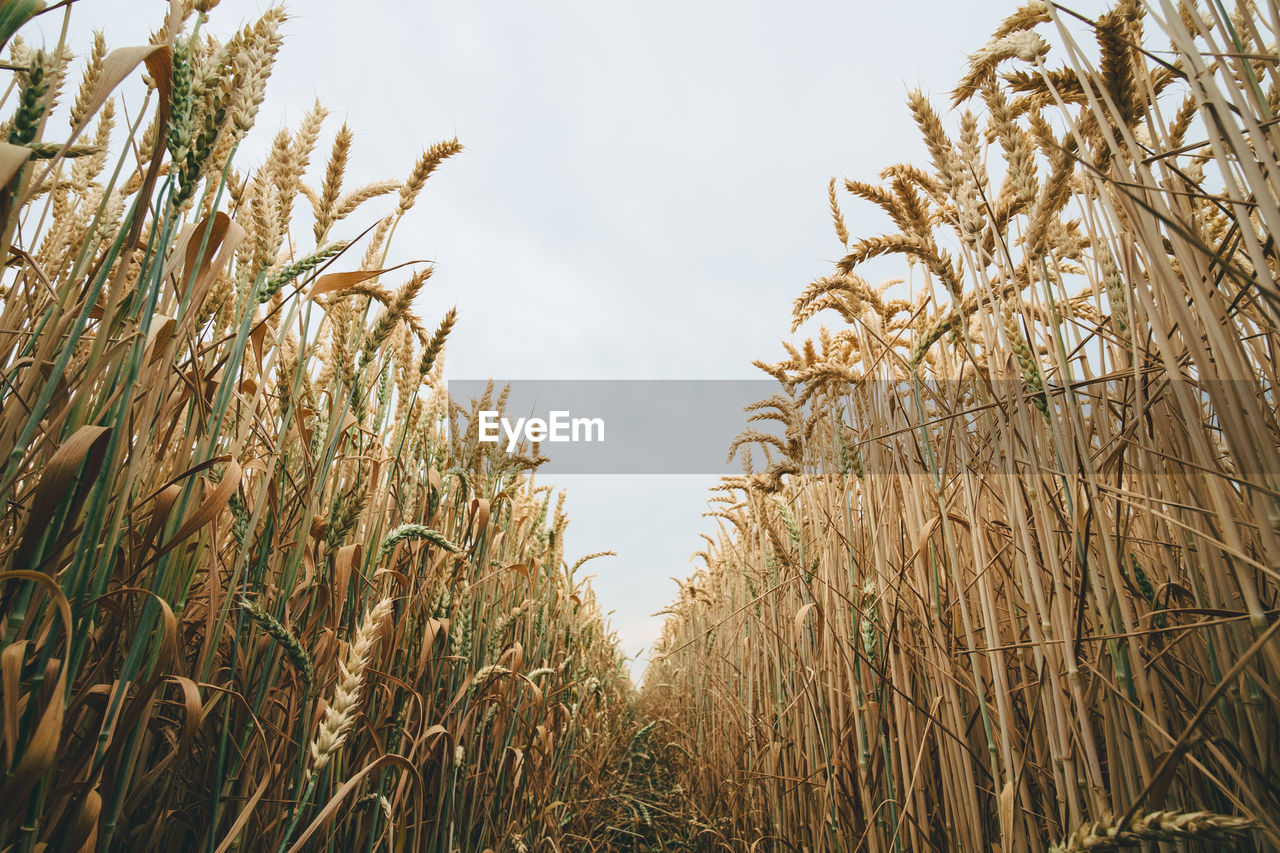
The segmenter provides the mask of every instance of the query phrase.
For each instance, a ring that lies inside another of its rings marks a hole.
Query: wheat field
[[[541,478],[538,446],[512,453],[478,440],[477,412],[504,409],[506,392],[491,385],[480,400],[452,400],[442,379],[448,341],[484,318],[418,315],[434,266],[389,261],[435,171],[464,149],[456,138],[431,145],[397,177],[354,186],[347,174],[361,144],[318,103],[273,139],[260,163],[243,156],[282,44],[280,8],[224,35],[213,0],[176,1],[145,46],[29,44],[32,17],[75,13],[34,0],[0,2],[0,227],[0,725],[0,851],[797,851],[1217,849],[1280,850],[1280,427],[1276,396],[1280,199],[1280,6],[1247,2],[1124,0],[1097,19],[1034,0],[995,25],[945,104],[913,91],[899,120],[916,124],[929,162],[887,164],[874,181],[832,179],[827,194],[841,261],[797,294],[790,330],[812,335],[758,366],[778,383],[724,442],[744,470],[715,487],[706,510],[716,529],[666,615],[655,657],[638,686],[582,567],[611,553],[572,552],[566,494]],[[849,234],[842,210],[867,203],[884,215],[885,234]],[[902,277],[868,281],[890,261]]]
[[[672,609],[643,697],[651,712],[671,721],[686,752],[689,798],[709,844],[816,850],[1091,850],[1152,841],[1197,841],[1202,849],[1274,849],[1280,839],[1277,775],[1277,552],[1276,290],[1277,7],[1131,2],[1085,22],[1060,7],[1032,1],[998,26],[944,106],[913,92],[907,105],[930,153],[928,164],[888,164],[875,182],[831,181],[829,205],[844,258],[795,299],[793,331],[819,312],[842,323],[759,367],[779,380],[779,394],[755,406],[751,422],[776,422],[781,434],[747,430],[733,445],[758,467],[723,482],[708,507],[721,526]],[[845,229],[841,202],[876,205],[891,224],[884,235],[856,237]],[[905,279],[873,284],[858,273],[870,259],[900,255]],[[1074,37],[1082,23],[1093,44]]]

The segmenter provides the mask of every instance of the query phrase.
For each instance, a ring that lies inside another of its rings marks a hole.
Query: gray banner
[[[777,420],[752,420],[747,407],[785,392],[776,380],[493,380],[492,403],[475,412],[490,380],[450,380],[447,387],[454,402],[465,410],[481,436],[505,451],[528,455],[535,440],[547,461],[540,470],[553,474],[607,474],[725,475],[742,473],[741,459],[726,460],[733,440],[747,430],[774,436],[785,446],[785,425]],[[1178,392],[1158,375],[1138,385],[1128,378],[1076,383],[1071,390],[1051,385],[1038,403],[1063,418],[1068,396],[1079,417],[1087,420],[1108,409],[1117,415],[1107,433],[1133,432],[1132,421],[1140,399],[1143,411],[1182,421],[1186,411],[1175,399],[1181,391],[1207,426],[1223,430],[1214,448],[1222,463],[1220,473],[1248,475],[1235,467],[1225,432],[1257,431],[1263,424],[1249,422],[1240,409],[1253,405],[1265,412],[1274,411],[1274,400],[1257,398],[1252,384],[1215,380],[1179,384]],[[1030,402],[1034,396],[1023,381],[989,382],[977,399],[973,383],[892,381],[860,386],[856,393],[898,402],[884,409],[894,422],[882,424],[881,440],[916,442],[921,410],[935,441],[949,429],[996,431],[1003,420],[992,411],[1020,398]],[[1280,467],[1275,452],[1244,466],[1253,469],[1258,461],[1269,474]],[[751,448],[756,472],[768,466],[759,445]],[[834,404],[848,427],[849,410],[837,399]],[[504,387],[509,389],[501,413],[496,402]],[[776,446],[770,450],[775,462],[783,455]],[[822,407],[830,413],[830,397]],[[1253,397],[1245,404],[1242,393]]]
[[[494,380],[494,398],[505,386],[510,388],[503,412],[476,416],[483,431],[506,451],[510,447],[513,432],[524,453],[529,452],[530,440],[541,435],[540,452],[551,460],[539,469],[550,474],[732,474],[741,472],[741,463],[725,461],[732,440],[748,427],[745,407],[781,391],[776,381],[762,380]],[[448,390],[455,403],[470,411],[483,394],[489,380],[449,380]],[[781,436],[782,429],[776,422],[750,425]],[[540,429],[534,419],[545,423],[545,431]]]

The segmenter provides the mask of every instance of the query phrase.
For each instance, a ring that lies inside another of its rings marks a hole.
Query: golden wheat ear
[[[310,774],[319,773],[332,759],[346,740],[360,701],[365,671],[370,663],[383,621],[392,614],[393,606],[392,599],[384,598],[366,612],[350,640],[345,657],[338,662],[339,675],[333,690],[333,697],[327,706],[318,731],[310,747],[311,762]]]
[[[1050,853],[1078,853],[1126,848],[1154,842],[1213,842],[1222,844],[1241,840],[1256,824],[1252,819],[1202,812],[1183,812],[1157,811],[1142,815],[1137,815],[1125,822],[1108,815],[1100,820],[1083,824],[1065,840],[1050,847]]]

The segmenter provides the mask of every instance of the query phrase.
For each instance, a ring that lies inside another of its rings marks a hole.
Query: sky
[[[397,230],[394,256],[435,260],[438,269],[416,308],[429,325],[454,304],[460,317],[447,347],[447,379],[760,379],[752,359],[777,360],[789,335],[791,301],[843,253],[831,227],[826,196],[829,177],[871,180],[890,162],[928,162],[904,102],[909,88],[920,87],[942,108],[970,53],[981,47],[1014,2],[636,2],[526,0],[435,2],[296,0],[255,132],[241,151],[251,166],[281,126],[293,125],[318,97],[331,113],[313,166],[321,170],[332,135],[345,120],[356,134],[348,181],[403,177],[426,146],[456,135],[467,149],[435,172],[413,212]],[[588,563],[596,594],[639,674],[662,622],[655,614],[673,598],[711,521],[701,516],[712,476],[572,476],[539,479],[568,489],[567,558],[610,548],[620,555]],[[75,5],[70,43],[86,46],[85,32],[104,28],[111,47],[145,42],[168,3],[82,0]],[[265,2],[222,0],[207,25],[223,37],[270,7]],[[843,213],[853,236],[884,233],[888,224],[870,205],[848,200]],[[60,25],[54,13],[41,19],[51,44]]]

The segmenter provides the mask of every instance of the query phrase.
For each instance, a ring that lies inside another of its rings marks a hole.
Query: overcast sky
[[[830,225],[825,190],[830,176],[871,179],[891,161],[927,162],[903,99],[917,85],[942,103],[966,61],[1016,3],[1010,2],[592,2],[337,2],[312,0],[288,4],[292,18],[248,155],[256,158],[281,124],[293,124],[317,97],[332,111],[317,161],[344,118],[356,133],[349,181],[402,177],[426,146],[456,134],[467,150],[440,169],[395,237],[400,258],[433,258],[439,266],[418,309],[430,324],[455,303],[461,316],[448,345],[447,375],[456,378],[758,378],[752,358],[777,359],[794,297],[842,253]],[[701,517],[709,477],[558,477],[569,490],[568,557],[610,548],[621,556],[589,563],[598,597],[632,655],[657,637],[661,620],[650,615],[670,601],[709,522]],[[111,46],[141,43],[162,18],[165,3],[81,0],[75,11],[75,31],[104,28]],[[225,0],[211,14],[210,27],[224,37],[269,7],[267,3]],[[886,224],[869,205],[847,202],[845,216],[852,234],[882,233]]]

